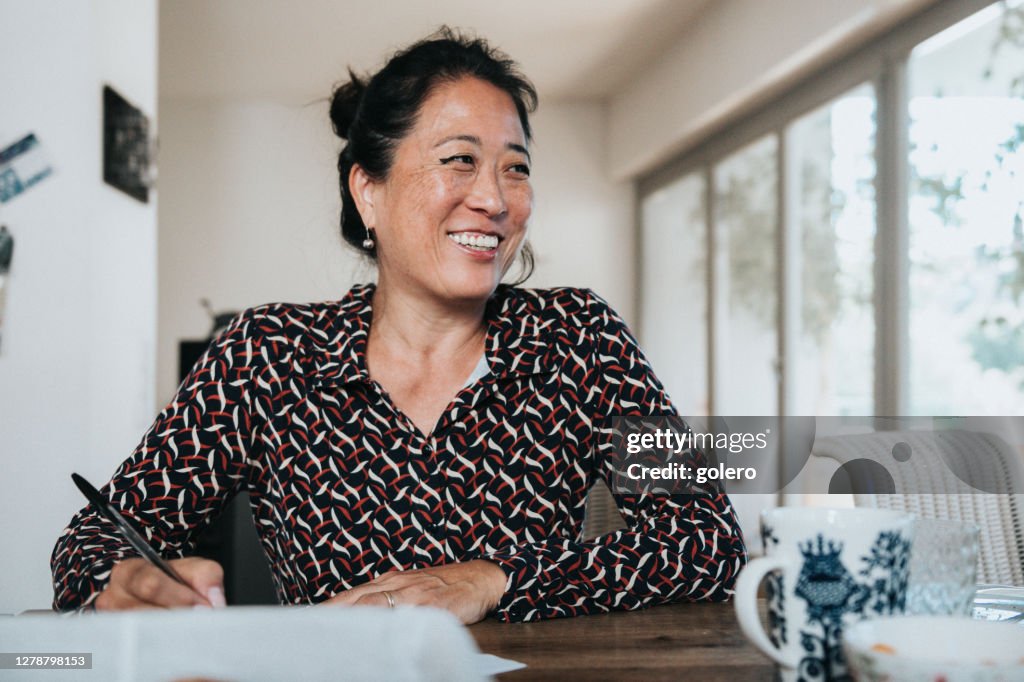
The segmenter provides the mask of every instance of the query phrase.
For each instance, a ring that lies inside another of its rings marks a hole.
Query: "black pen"
[[[81,476],[73,472],[71,476],[76,485],[89,501],[96,506],[105,517],[113,523],[132,547],[136,551],[145,559],[175,581],[187,587],[198,595],[199,593],[156,552],[149,544],[99,492],[96,488]],[[207,597],[200,595],[203,599],[208,601]]]

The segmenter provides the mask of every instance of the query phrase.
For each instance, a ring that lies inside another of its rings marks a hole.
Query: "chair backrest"
[[[971,523],[979,527],[979,582],[1024,585],[1024,495],[1020,494],[1020,456],[997,435],[963,430],[941,431],[887,431],[864,434],[817,438],[811,454],[832,459],[843,465],[859,460],[867,460],[882,465],[892,476],[897,493],[885,494],[853,490],[856,505],[902,510],[924,518],[947,519]]]
[[[593,485],[587,496],[583,535],[586,540],[627,527],[626,523],[619,512],[614,499],[608,487],[600,480]]]

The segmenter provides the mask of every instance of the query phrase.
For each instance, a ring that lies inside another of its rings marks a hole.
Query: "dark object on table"
[[[199,301],[209,315],[212,321],[212,326],[209,335],[210,341],[225,330],[233,319],[239,313],[236,311],[222,311],[218,313],[214,311],[212,306],[208,299],[204,298]]]

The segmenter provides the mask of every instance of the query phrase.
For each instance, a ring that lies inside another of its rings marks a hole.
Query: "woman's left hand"
[[[336,595],[323,603],[334,605],[355,605],[390,606],[386,592],[391,595],[394,605],[422,605],[446,609],[454,614],[465,624],[472,624],[481,620],[496,607],[505,591],[506,581],[505,573],[498,565],[486,560],[474,560],[464,563],[459,563],[414,570],[389,572],[371,581]]]

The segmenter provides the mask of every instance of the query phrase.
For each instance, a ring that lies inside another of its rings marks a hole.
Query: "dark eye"
[[[473,155],[465,154],[458,154],[460,155],[455,155],[445,158],[439,160],[444,165],[448,165],[452,163],[456,163],[469,165],[473,165],[474,161]]]
[[[528,176],[530,175],[530,167],[526,164],[516,164],[511,167],[511,171],[518,173]]]

